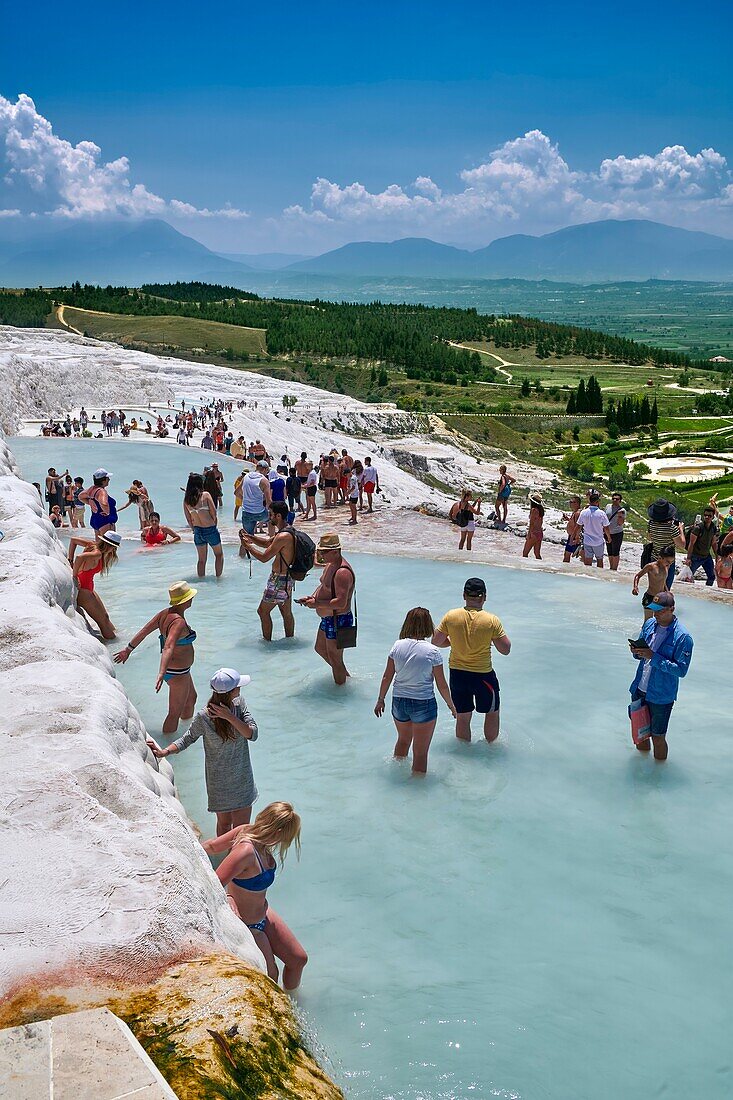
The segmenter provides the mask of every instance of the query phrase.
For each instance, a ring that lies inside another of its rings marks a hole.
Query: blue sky
[[[733,16],[731,3],[546,3],[417,3],[238,5],[99,6],[82,2],[67,10],[41,3],[29,17],[16,6],[4,9],[0,74],[0,209],[65,217],[159,215],[213,247],[249,252],[273,248],[313,252],[351,240],[420,235],[475,247],[513,231],[541,232],[597,217],[644,216],[733,236],[733,79],[729,56]],[[31,98],[36,109],[16,106],[21,93]]]

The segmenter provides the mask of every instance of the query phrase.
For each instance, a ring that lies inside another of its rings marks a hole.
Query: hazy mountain
[[[77,279],[83,282],[138,286],[143,282],[184,280],[205,278],[211,281],[241,282],[252,269],[241,263],[235,263],[212,252],[199,242],[181,233],[162,220],[151,219],[142,221],[81,221],[59,228],[57,224],[41,229],[34,225],[27,234],[17,224],[6,231],[4,226],[0,240],[0,286],[16,287],[65,284]]]
[[[574,226],[544,236],[511,235],[473,252],[421,238],[405,238],[389,243],[355,242],[317,257],[296,259],[285,253],[219,255],[159,219],[67,222],[56,219],[0,219],[0,286],[53,286],[76,280],[136,286],[149,281],[203,280],[257,290],[272,271],[283,284],[290,280],[352,280],[356,278],[474,280],[511,278],[573,282],[643,281],[647,279],[733,281],[733,240],[640,220],[610,220]]]
[[[588,281],[665,279],[700,280],[733,279],[733,240],[677,228],[646,220],[608,220],[570,227],[541,237],[515,235],[499,239],[472,254],[477,275],[492,278],[517,277],[533,279]]]
[[[452,278],[512,278],[599,282],[617,280],[673,279],[686,280],[733,280],[733,240],[641,220],[607,220],[570,227],[544,236],[514,235],[498,239],[474,252],[443,245],[424,238],[406,238],[388,243],[361,242],[350,244],[313,259],[291,264],[287,271],[320,274],[372,276],[402,276]]]
[[[272,271],[278,270],[302,261],[311,260],[312,256],[305,254],[297,254],[278,252],[251,254],[229,253],[223,252],[219,254],[226,260],[240,264],[244,264],[254,269]]]
[[[313,273],[349,275],[449,277],[468,273],[471,263],[471,253],[454,247],[438,243],[426,238],[404,238],[388,243],[366,242],[351,243],[317,257],[290,265],[286,270]]]

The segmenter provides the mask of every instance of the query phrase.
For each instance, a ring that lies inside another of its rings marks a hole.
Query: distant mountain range
[[[360,242],[349,244],[320,256],[290,265],[286,270],[307,273],[372,276],[418,276],[446,278],[495,279],[511,278],[587,282],[658,279],[691,280],[733,280],[733,240],[644,220],[607,220],[569,227],[540,237],[518,234],[498,239],[476,251],[467,251],[423,238],[405,238],[389,243]]]
[[[643,281],[647,279],[733,281],[733,240],[641,220],[608,220],[570,227],[543,236],[515,235],[501,238],[473,252],[422,238],[405,238],[388,243],[356,242],[316,257],[299,257],[286,253],[244,254],[214,252],[161,220],[58,223],[9,219],[0,221],[0,286],[16,287],[67,284],[74,281],[136,286],[146,282],[197,280],[222,283],[255,290],[263,271],[278,271],[284,276],[309,276],[457,279],[515,279],[579,282]]]
[[[310,255],[276,252],[253,254],[225,253],[218,254],[226,259],[233,262],[244,264],[256,270],[277,271],[299,262],[313,259]]]
[[[253,274],[253,267],[220,256],[192,238],[184,235],[162,220],[152,219],[141,221],[79,222],[40,233],[36,227],[31,228],[31,239],[18,237],[17,224],[8,228],[0,221],[0,286],[20,287],[65,285],[75,280],[93,283],[138,286],[146,282],[164,282],[180,280],[198,280],[246,287],[248,277]]]

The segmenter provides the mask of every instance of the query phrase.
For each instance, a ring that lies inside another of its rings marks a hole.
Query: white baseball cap
[[[109,478],[113,475],[109,472],[101,467],[94,472],[93,477],[95,479]]]
[[[210,681],[210,687],[215,691],[219,693],[224,693],[232,691],[238,687],[246,687],[251,681],[250,675],[241,675],[235,670],[231,668],[221,668],[212,677]]]

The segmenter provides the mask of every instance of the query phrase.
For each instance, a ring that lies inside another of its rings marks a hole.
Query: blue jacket
[[[675,701],[677,697],[679,680],[686,675],[690,664],[693,648],[693,639],[683,628],[676,617],[672,621],[670,631],[658,651],[654,653],[651,659],[651,670],[646,695],[648,702],[667,703]],[[657,627],[656,620],[652,618],[645,621],[642,628],[642,637],[649,643]],[[641,659],[637,657],[640,663],[630,689],[632,697],[636,691],[642,674],[643,666]]]

